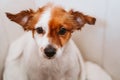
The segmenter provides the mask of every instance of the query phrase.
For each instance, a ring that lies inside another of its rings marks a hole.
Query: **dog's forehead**
[[[39,16],[38,22],[36,23],[35,28],[37,28],[37,27],[43,27],[43,28],[46,28],[46,29],[50,27],[52,27],[51,24],[54,24],[53,26],[55,27],[57,27],[57,25],[58,25],[63,22],[62,22],[64,18],[63,17],[64,15],[68,13],[62,8],[61,7],[48,7],[44,9],[44,11],[41,14],[39,14],[40,16]],[[53,23],[53,22],[55,22]],[[51,22],[52,22],[52,23]],[[54,23],[55,23],[55,24]],[[59,23],[59,24],[58,23]]]

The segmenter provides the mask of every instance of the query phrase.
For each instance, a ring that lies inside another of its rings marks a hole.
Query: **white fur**
[[[38,56],[39,52],[38,51],[38,47],[35,41],[32,37],[32,32],[26,32],[24,35],[13,43],[10,48],[9,54],[6,61],[4,76],[4,80],[47,80],[78,80],[79,77],[81,78],[86,76],[84,74],[83,60],[80,54],[78,49],[75,45],[71,39],[68,43],[69,44],[66,44],[64,48],[63,55],[61,57],[53,59],[50,60],[43,57]],[[78,75],[80,71],[80,75],[82,75],[82,76],[78,76]],[[85,79],[81,79],[79,80],[83,80]]]

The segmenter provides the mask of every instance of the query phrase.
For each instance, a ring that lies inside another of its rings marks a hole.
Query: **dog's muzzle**
[[[44,49],[44,51],[45,55],[49,58],[53,57],[56,53],[56,50],[53,46],[49,45]]]

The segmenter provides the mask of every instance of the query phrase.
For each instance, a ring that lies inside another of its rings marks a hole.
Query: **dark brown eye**
[[[60,28],[59,32],[58,33],[58,34],[63,35],[68,31],[64,28]]]
[[[37,33],[39,34],[43,34],[44,32],[43,28],[41,27],[37,27],[39,28],[36,28]]]

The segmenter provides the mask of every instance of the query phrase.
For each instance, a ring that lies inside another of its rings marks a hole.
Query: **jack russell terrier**
[[[71,35],[75,30],[79,30],[86,24],[94,25],[96,20],[95,18],[84,14],[78,11],[72,11],[74,10],[67,11],[62,8],[62,7],[50,4],[44,6],[40,8],[36,11],[31,10],[25,10],[20,12],[16,14],[6,13],[7,16],[10,20],[15,22],[22,26],[25,31],[26,31],[24,35],[11,44],[8,55],[6,60],[4,74],[4,80],[86,80],[86,76],[85,65],[83,60],[81,54],[75,44],[71,39]]]

